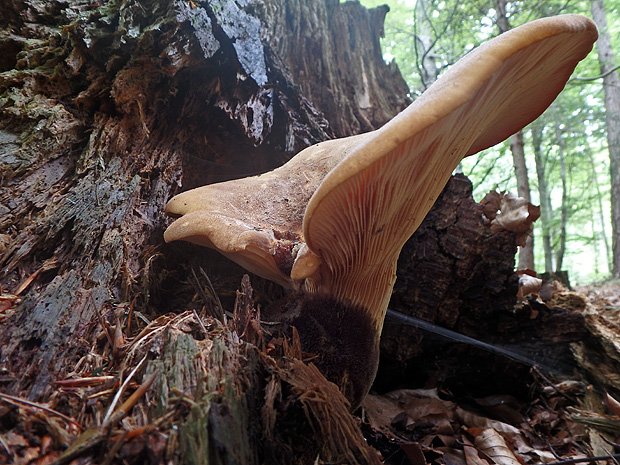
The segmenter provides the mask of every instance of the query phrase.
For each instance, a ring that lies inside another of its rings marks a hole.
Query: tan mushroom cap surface
[[[294,260],[299,254],[302,261],[312,261],[312,255],[305,246],[302,233],[303,215],[309,200],[326,174],[358,144],[358,140],[369,135],[364,134],[346,138],[322,142],[305,149],[284,165],[270,172],[257,176],[208,185],[179,194],[171,199],[165,208],[168,213],[182,216],[170,225],[164,234],[165,241],[183,240],[216,249],[248,270],[289,288],[297,287],[295,281],[290,275]],[[314,261],[314,266],[318,266],[318,261]]]
[[[168,203],[167,212],[181,216],[165,232],[165,241],[186,240],[217,249],[249,270],[288,287],[328,294],[368,310],[380,331],[395,279],[396,262],[402,246],[419,225],[462,158],[502,141],[538,117],[561,91],[579,61],[589,53],[597,37],[595,24],[583,16],[565,15],[533,21],[499,36],[471,52],[448,71],[409,107],[380,129],[366,134],[324,142],[305,149],[281,167],[263,175],[206,186],[180,194]]]

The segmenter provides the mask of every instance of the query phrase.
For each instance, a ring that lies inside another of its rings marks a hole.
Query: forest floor
[[[575,349],[573,376],[558,377],[533,367],[530,378],[522,381],[529,384],[528,395],[520,398],[499,392],[481,398],[457,399],[448,392],[436,389],[400,390],[381,395],[370,395],[364,403],[363,417],[369,442],[382,451],[384,463],[420,465],[432,463],[455,465],[510,465],[527,464],[618,463],[620,448],[620,406],[615,378],[606,374],[613,364],[609,359],[617,358],[617,352],[604,348],[606,343],[615,348],[620,344],[620,280],[610,280],[580,287],[570,291],[559,288],[560,300],[566,303],[567,310],[583,312],[592,335],[601,344],[593,346],[608,356],[598,355],[601,365],[593,367],[583,352],[594,349],[592,345]],[[587,371],[601,370],[601,378],[609,383],[603,384]]]
[[[572,377],[559,378],[534,368],[527,382],[527,396],[518,397],[499,392],[481,397],[457,398],[440,386],[427,389],[400,389],[385,393],[369,395],[354,417],[368,443],[380,453],[380,463],[404,465],[490,465],[549,464],[564,465],[583,462],[609,462],[616,461],[620,446],[620,406],[617,392],[590,381],[585,368],[577,366]],[[76,366],[71,379],[59,380],[48,402],[38,403],[0,392],[0,463],[31,464],[68,463],[89,463],[97,457],[95,451],[104,454],[104,463],[171,463],[164,459],[175,446],[171,434],[183,423],[187,407],[175,409],[148,424],[144,396],[153,380],[143,379],[141,384],[125,379],[126,393],[119,384],[119,375],[111,365],[96,374]],[[609,281],[569,291],[561,290],[565,302],[586,302],[593,321],[604,321],[606,326],[620,328],[620,281]],[[103,368],[112,350],[105,341],[116,337],[111,326],[97,338],[89,357],[98,359]],[[153,332],[163,328],[169,323],[153,321],[149,326]],[[110,418],[122,419],[116,428],[106,429]],[[134,334],[125,341],[133,345],[142,336]],[[194,318],[187,313],[176,318]],[[70,453],[62,453],[69,446]]]
[[[620,279],[609,279],[601,282],[575,287],[575,291],[579,292],[587,296],[595,305],[603,307],[620,308]]]

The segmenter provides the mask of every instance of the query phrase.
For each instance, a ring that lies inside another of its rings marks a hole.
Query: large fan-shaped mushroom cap
[[[580,15],[565,15],[537,20],[511,30],[488,42],[467,55],[447,72],[416,101],[384,126],[360,142],[356,149],[329,172],[310,200],[305,212],[303,233],[307,245],[323,262],[319,273],[309,277],[306,287],[318,292],[326,292],[376,311],[375,317],[380,329],[393,286],[398,255],[404,243],[418,227],[461,159],[500,142],[534,120],[549,106],[566,84],[578,62],[590,52],[598,34],[594,22]]]

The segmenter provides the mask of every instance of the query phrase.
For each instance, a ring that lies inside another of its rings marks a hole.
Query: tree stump
[[[236,328],[207,319],[205,330],[192,312],[212,305],[199,267],[222,269],[226,259],[189,245],[164,246],[162,235],[169,220],[163,213],[166,201],[180,190],[272,169],[309,144],[378,127],[407,105],[407,87],[395,66],[385,65],[378,44],[387,7],[369,11],[356,3],[272,0],[264,2],[161,0],[111,2],[9,0],[0,4],[0,260],[2,264],[0,322],[0,412],[3,430],[23,436],[28,451],[66,461],[83,456],[110,460],[163,462],[169,460],[228,463],[292,462],[313,463],[317,456],[356,463],[377,463],[376,454],[367,447],[342,398],[333,400],[340,418],[302,395],[304,383],[318,376],[303,364],[278,364],[241,339]],[[224,301],[229,312],[241,277],[237,267],[228,276]],[[132,404],[131,415],[114,398],[115,392]],[[323,432],[333,439],[331,446],[319,438]],[[53,447],[44,446],[51,431],[54,435]],[[129,393],[145,396],[138,406]],[[192,278],[192,265],[201,283]],[[43,402],[54,411],[41,410]]]

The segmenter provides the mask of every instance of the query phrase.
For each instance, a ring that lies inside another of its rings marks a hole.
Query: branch
[[[584,457],[571,459],[567,459],[549,463],[546,465],[565,465],[578,463],[591,462],[605,460],[616,459],[620,458],[620,454],[614,454],[612,455],[600,456],[588,457]]]
[[[592,77],[574,77],[569,80],[569,82],[574,81],[592,81],[604,78],[619,69],[620,69],[620,65],[618,65],[600,75]]]

